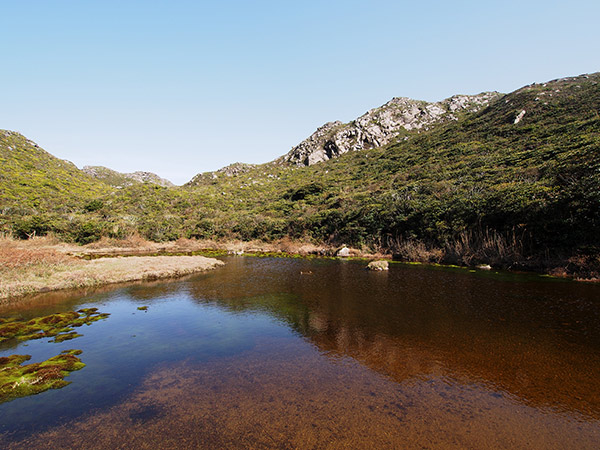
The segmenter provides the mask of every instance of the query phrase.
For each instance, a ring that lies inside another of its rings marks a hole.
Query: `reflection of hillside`
[[[353,358],[399,382],[416,378],[425,378],[431,376],[449,376],[463,383],[481,382],[520,398],[533,406],[545,406],[577,411],[600,419],[599,361],[597,357],[591,359],[588,352],[577,353],[554,348],[550,343],[541,342],[525,343],[517,338],[494,332],[474,336],[457,332],[450,336],[443,332],[425,339],[414,336],[388,336],[381,334],[369,334],[362,330],[348,327],[343,324],[333,324],[330,320],[327,332],[311,334],[310,339],[323,351]]]
[[[214,301],[231,311],[263,310],[284,321],[326,353],[351,357],[399,382],[432,376],[448,376],[465,383],[482,383],[515,396],[532,405],[572,410],[600,419],[600,360],[594,344],[598,341],[597,309],[588,287],[571,283],[507,282],[476,277],[469,274],[396,267],[388,274],[375,274],[364,271],[360,265],[349,263],[323,265],[311,268],[314,274],[309,277],[298,275],[309,262],[285,261],[268,264],[261,261],[256,268],[246,261],[237,263],[223,279],[206,279],[192,288],[192,296],[203,301]]]

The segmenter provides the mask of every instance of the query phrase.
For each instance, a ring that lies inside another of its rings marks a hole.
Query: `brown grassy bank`
[[[214,267],[219,261],[198,256],[171,256],[178,253],[186,254],[208,250],[239,254],[258,253],[284,253],[303,256],[313,255],[335,256],[337,247],[283,239],[271,242],[253,241],[221,241],[186,239],[163,243],[150,242],[136,235],[123,240],[104,238],[94,243],[83,246],[64,243],[55,238],[46,236],[23,241],[5,237],[0,239],[0,304],[12,301],[22,295],[61,289],[98,286],[104,284],[180,276]],[[466,233],[459,239],[442,247],[431,246],[419,241],[397,241],[388,243],[385,247],[375,246],[371,248],[351,249],[350,256],[369,258],[393,258],[400,261],[459,265],[466,266],[489,265],[494,268],[542,273],[588,281],[598,281],[600,277],[600,260],[597,255],[555,255],[549,254],[544,257],[526,257],[522,242],[516,238],[508,240],[494,234]],[[86,262],[85,257],[98,258]],[[104,258],[100,256],[116,256],[116,258]],[[117,256],[131,256],[122,259]]]
[[[63,252],[77,256],[114,255],[134,255],[196,252],[204,250],[215,250],[233,254],[252,253],[272,253],[281,252],[302,255],[331,255],[335,253],[335,247],[323,245],[316,245],[312,243],[294,241],[287,239],[283,239],[271,242],[258,241],[224,240],[220,241],[203,239],[179,239],[175,241],[158,243],[146,240],[135,235],[125,239],[119,240],[115,239],[103,238],[93,243],[83,246],[60,244]],[[53,248],[59,244],[55,239],[49,247]],[[354,251],[357,255],[362,252]]]
[[[189,274],[214,268],[224,263],[215,259],[198,256],[139,256],[127,258],[103,258],[89,261],[73,256],[76,247],[57,242],[50,238],[34,239],[27,241],[19,241],[3,237],[0,241],[0,304],[12,302],[24,295],[55,290],[89,287],[122,282],[184,276]]]

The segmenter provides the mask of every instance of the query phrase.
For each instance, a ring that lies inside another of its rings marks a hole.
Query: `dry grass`
[[[427,263],[438,263],[442,261],[445,254],[443,250],[426,246],[423,242],[412,240],[396,240],[391,247],[395,258],[407,261]]]
[[[76,255],[121,254],[142,254],[166,252],[171,253],[200,251],[206,249],[248,253],[257,252],[283,252],[302,255],[317,254],[329,254],[333,252],[333,248],[300,241],[294,241],[287,238],[272,242],[231,240],[223,241],[187,239],[181,238],[175,241],[159,243],[148,241],[136,235],[122,240],[104,238],[94,243],[83,246],[65,246],[63,250]]]
[[[484,230],[486,231],[470,231],[461,233],[455,241],[447,244],[446,253],[446,258],[465,265],[471,265],[480,263],[484,263],[499,266],[505,266],[515,262],[524,261],[523,242],[513,233],[508,237],[503,236],[494,231]]]
[[[293,254],[305,255],[314,254],[324,254],[331,250],[329,247],[321,246],[306,242],[298,241],[294,241],[288,238],[284,238],[279,240],[271,242],[265,242],[256,240],[252,241],[230,241],[213,243],[214,247],[206,247],[209,248],[215,248],[230,251],[238,252],[242,251],[247,253],[258,252],[283,252]]]
[[[443,248],[426,245],[423,241],[397,239],[392,243],[391,248],[395,256],[402,260],[431,263],[449,263],[470,266],[478,264],[488,264],[499,267],[506,267],[525,260],[522,241],[514,233],[508,238],[493,231],[474,231],[470,230],[462,233],[454,240],[446,243]]]
[[[53,249],[47,248],[25,248],[17,246],[8,241],[8,243],[2,242],[0,245],[0,273],[6,271],[11,271],[17,269],[29,268],[39,266],[51,265],[67,263],[71,260],[68,256]]]
[[[182,276],[196,272],[210,269],[222,264],[219,260],[197,256],[172,256],[113,258],[104,258],[91,261],[82,260],[66,253],[70,246],[53,245],[52,241],[38,238],[27,241],[17,241],[7,238],[0,238],[0,303],[7,303],[22,295],[64,289],[97,286],[104,284]]]
[[[56,245],[52,238],[36,238],[25,241],[20,241],[6,237],[0,238],[0,276],[3,281],[12,277],[17,277],[19,273],[25,271],[39,273],[43,273],[55,266],[68,266],[74,263],[75,259],[61,251],[61,247]]]

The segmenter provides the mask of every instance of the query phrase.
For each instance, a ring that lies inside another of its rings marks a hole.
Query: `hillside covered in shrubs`
[[[0,131],[0,231],[21,238],[53,232],[64,240],[85,244],[105,236],[119,239],[136,233],[156,242],[181,238],[261,240],[270,241],[285,238],[388,252],[407,259],[470,264],[487,263],[516,268],[563,268],[567,271],[598,271],[600,248],[600,74],[592,74],[526,86],[512,93],[495,97],[486,107],[425,129],[404,131],[399,139],[380,147],[345,153],[341,156],[306,167],[290,164],[283,158],[261,165],[233,165],[234,169],[197,175],[188,185],[168,187],[146,182],[116,187],[81,171],[71,164],[53,157],[17,133]]]

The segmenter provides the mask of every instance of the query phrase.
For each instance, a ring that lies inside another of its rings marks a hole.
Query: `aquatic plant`
[[[99,313],[97,308],[86,308],[75,311],[71,311],[53,314],[28,320],[15,318],[4,319],[0,319],[0,342],[12,339],[17,339],[22,341],[50,337],[54,338],[50,342],[61,342],[82,336],[73,330],[74,327],[80,327],[83,325],[89,325],[96,321],[107,318],[110,314],[106,313]]]
[[[77,356],[83,351],[71,349],[63,351],[58,355],[42,362],[22,365],[25,361],[31,360],[31,355],[13,355],[6,357],[0,357],[0,404],[21,397],[33,395],[51,389],[59,389],[71,383],[63,379],[72,372],[86,367]]]

